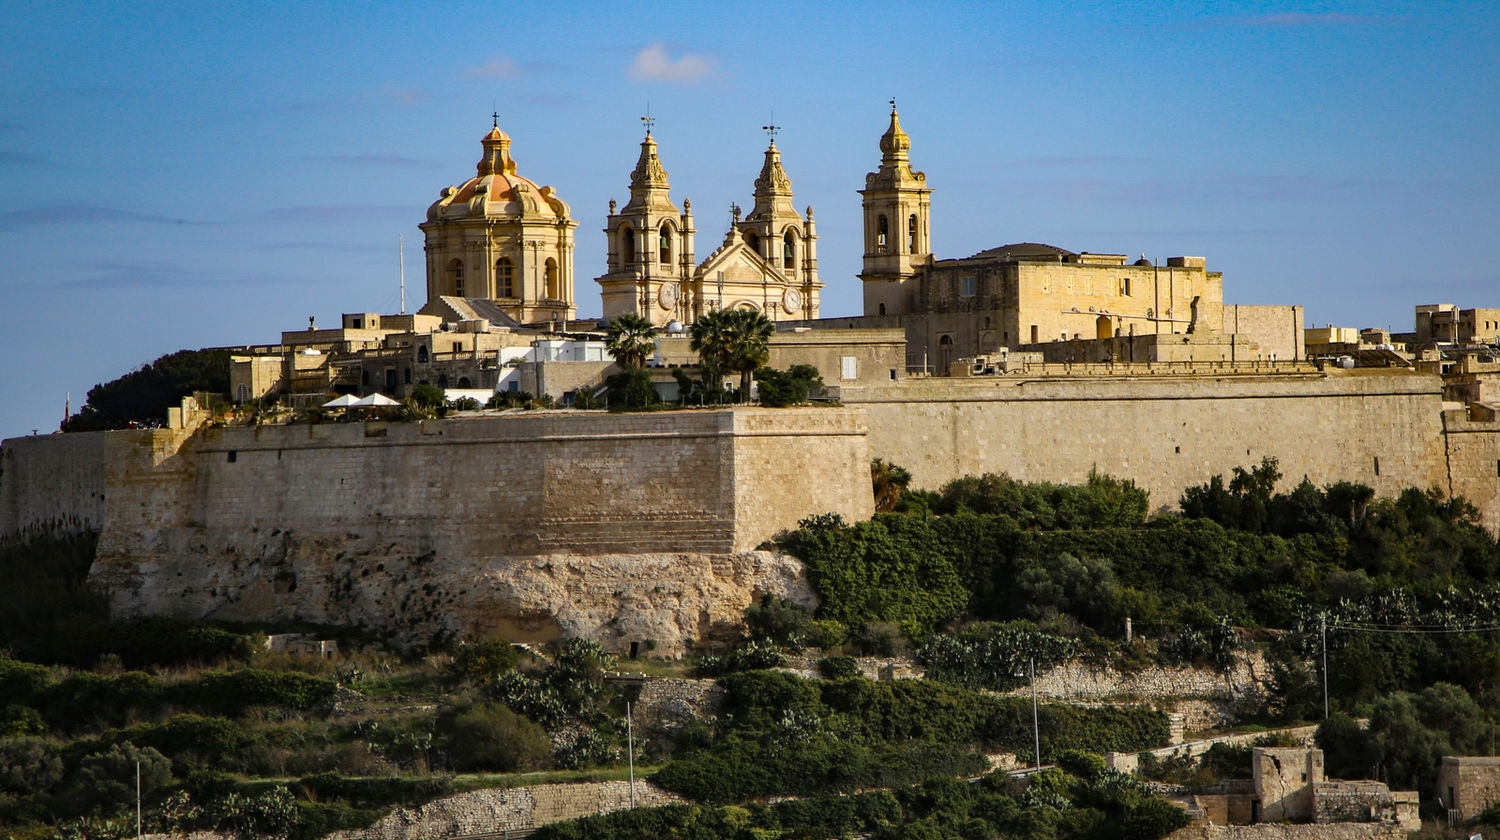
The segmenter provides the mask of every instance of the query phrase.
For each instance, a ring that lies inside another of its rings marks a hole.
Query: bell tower
[[[861,275],[865,315],[899,315],[911,312],[912,280],[921,268],[931,261],[930,226],[930,189],[926,185],[925,173],[911,170],[909,159],[910,139],[901,126],[893,100],[889,126],[880,141],[882,156],[880,170],[867,174],[865,189],[859,191],[863,199],[865,250]]]
[[[754,184],[754,207],[738,227],[749,247],[781,274],[785,284],[777,311],[783,314],[767,313],[777,320],[784,318],[815,318],[819,303],[820,284],[817,269],[817,240],[812,208],[808,206],[805,218],[796,211],[791,181],[782,165],[780,152],[775,143],[776,125],[764,127],[771,137],[760,173]],[[784,289],[795,289],[796,295],[788,298]],[[786,306],[788,300],[796,302],[797,306]]]
[[[661,326],[674,319],[685,323],[691,320],[690,281],[695,263],[693,220],[690,201],[685,201],[681,211],[670,201],[668,177],[659,157],[649,118],[643,118],[648,128],[641,145],[638,161],[631,175],[629,200],[622,209],[611,199],[605,231],[608,243],[608,272],[596,280],[600,285],[605,319],[624,313],[638,314]]]

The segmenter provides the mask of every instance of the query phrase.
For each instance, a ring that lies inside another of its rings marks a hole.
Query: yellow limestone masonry
[[[1158,509],[1174,505],[1184,489],[1269,456],[1279,460],[1284,490],[1305,476],[1319,485],[1341,480],[1365,483],[1386,497],[1416,486],[1465,496],[1479,508],[1487,528],[1500,529],[1500,423],[1442,401],[1440,379],[1430,374],[1370,369],[1185,375],[1138,365],[1130,375],[1041,377],[1017,375],[921,379],[842,387],[843,408],[680,411],[632,415],[544,412],[411,423],[351,423],[72,434],[7,440],[0,450],[0,536],[47,530],[101,532],[92,578],[108,592],[117,613],[362,624],[409,643],[470,632],[522,640],[589,634],[620,650],[636,642],[669,656],[695,640],[730,636],[745,604],[767,591],[812,604],[813,596],[795,559],[753,548],[811,513],[838,512],[853,522],[871,515],[868,459],[876,455],[911,469],[917,486],[935,488],[960,475],[999,471],[1029,481],[1079,482],[1092,470],[1137,481]]]

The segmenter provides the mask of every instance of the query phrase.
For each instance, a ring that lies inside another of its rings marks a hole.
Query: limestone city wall
[[[103,526],[106,500],[104,476],[98,468],[104,458],[105,435],[95,434],[59,434],[8,439],[0,447],[0,536],[46,531],[74,532],[99,529]],[[133,432],[138,438],[150,432]]]
[[[912,472],[915,486],[934,488],[963,475],[999,471],[1024,481],[1082,482],[1091,469],[1131,479],[1150,492],[1153,507],[1173,507],[1184,489],[1268,456],[1277,458],[1287,483],[1305,476],[1319,484],[1343,480],[1364,482],[1388,497],[1410,486],[1448,488],[1438,378],[1395,371],[1355,371],[1268,375],[1033,378],[1015,375],[946,379],[913,379],[882,388],[844,388],[843,402],[868,411],[870,455],[897,462]]]
[[[1448,487],[1450,494],[1464,496],[1479,509],[1485,526],[1493,532],[1500,532],[1500,419],[1488,420],[1470,419],[1468,412],[1460,407],[1443,411],[1442,418],[1448,470]]]
[[[92,580],[107,592],[117,615],[159,614],[247,621],[291,620],[363,626],[409,645],[471,633],[532,642],[584,634],[622,651],[637,643],[666,656],[680,655],[692,641],[729,638],[745,605],[766,592],[813,604],[800,564],[775,553],[746,551],[811,513],[837,512],[850,519],[866,518],[871,508],[862,412],[836,409],[738,409],[632,415],[557,412],[412,423],[351,423],[61,435],[51,445],[68,450],[70,437],[98,447],[91,458],[75,458],[69,469],[98,474],[107,497]],[[12,472],[16,494],[32,478]]]

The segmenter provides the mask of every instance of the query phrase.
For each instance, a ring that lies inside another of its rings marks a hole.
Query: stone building
[[[443,296],[492,300],[517,323],[565,322],[576,313],[573,278],[574,227],[568,207],[549,186],[541,186],[517,173],[516,163],[510,155],[510,138],[498,128],[498,116],[494,128],[482,139],[483,155],[477,166],[477,174],[459,186],[442,188],[439,199],[428,208],[426,221],[418,226],[425,234],[427,294],[429,302]]]
[[[622,209],[612,199],[606,229],[609,271],[599,277],[606,320],[623,313],[639,314],[656,324],[691,323],[704,313],[721,309],[749,309],[762,312],[772,321],[816,319],[822,285],[818,280],[815,224],[810,206],[802,216],[794,208],[792,186],[773,138],[765,153],[763,166],[753,188],[754,207],[742,220],[738,207],[723,243],[700,264],[695,264],[693,219],[689,200],[680,213],[670,199],[668,177],[660,159],[657,144],[648,130],[630,184],[630,199]]]
[[[865,316],[880,325],[905,327],[913,366],[946,375],[956,360],[996,354],[1011,348],[1043,352],[1049,361],[1236,361],[1301,359],[1302,318],[1301,307],[1224,306],[1222,273],[1207,270],[1205,258],[1192,256],[1171,257],[1163,264],[1119,254],[1075,252],[1052,245],[1024,242],[988,249],[963,259],[937,259],[930,248],[930,189],[925,174],[910,168],[910,140],[893,105],[889,126],[880,141],[880,169],[867,175],[863,198],[865,250],[861,275]],[[1203,335],[1238,335],[1237,339],[1203,340]]]
[[[1500,756],[1444,756],[1439,767],[1436,795],[1446,809],[1459,820],[1465,821],[1473,819],[1500,800]]]

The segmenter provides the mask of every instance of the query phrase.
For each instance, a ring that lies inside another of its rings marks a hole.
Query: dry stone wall
[[[459,794],[430,802],[416,808],[398,809],[367,829],[340,831],[327,835],[327,840],[439,840],[447,837],[513,831],[565,820],[623,810],[631,806],[631,790],[629,781],[547,785],[502,789],[487,789]],[[636,807],[652,807],[684,801],[642,779],[635,782]]]
[[[1374,823],[1284,824],[1268,823],[1249,825],[1219,825],[1203,822],[1190,825],[1168,835],[1164,840],[1405,840],[1407,832],[1398,826]]]

